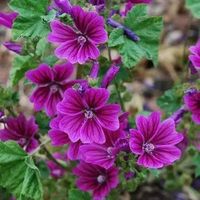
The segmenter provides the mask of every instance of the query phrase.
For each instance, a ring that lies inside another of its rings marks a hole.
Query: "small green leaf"
[[[121,29],[114,29],[111,33],[109,37],[109,39],[108,43],[109,47],[114,47],[120,45],[124,43],[124,37],[123,32],[125,32]]]
[[[0,186],[1,186],[7,189],[13,194],[20,200],[30,199],[37,200],[42,200],[43,192],[43,191],[40,179],[40,174],[38,169],[35,165],[31,157],[19,147],[19,145],[14,142],[0,142]]]
[[[11,84],[13,85],[17,85],[20,80],[24,77],[26,71],[28,71],[28,70],[36,67],[38,63],[37,62],[33,57],[29,56],[23,56],[17,55],[14,60],[13,63],[12,70],[11,68],[10,76]]]
[[[200,18],[200,1],[198,0],[186,0],[186,7],[191,10],[192,14],[195,16],[193,17]]]
[[[12,0],[9,4],[10,8],[14,11],[18,11],[19,15],[15,21],[14,23],[13,30],[13,35],[14,39],[16,39],[20,37],[32,37],[30,38],[41,37],[46,36],[49,30],[48,22],[55,17],[55,13],[51,12],[47,15],[48,0],[33,1],[31,0]]]
[[[90,193],[79,191],[81,190],[75,189],[71,189],[69,192],[68,196],[68,200],[91,200],[91,198],[89,194]]]

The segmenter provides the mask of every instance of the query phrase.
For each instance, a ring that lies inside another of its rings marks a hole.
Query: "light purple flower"
[[[14,21],[18,15],[19,14],[15,12],[9,13],[4,13],[0,12],[0,25],[2,25],[6,27],[11,29],[13,25]]]
[[[29,70],[26,74],[26,78],[32,82],[33,83],[37,85],[36,89],[33,92],[30,98],[30,101],[34,103],[34,107],[36,111],[40,111],[44,108],[48,116],[54,116],[56,113],[56,107],[57,103],[61,101],[63,97],[64,92],[66,89],[71,87],[76,83],[82,81],[73,81],[69,79],[74,69],[72,64],[68,63],[64,64],[60,64],[56,65],[52,68],[46,64],[40,64],[37,69]]]
[[[17,142],[23,149],[29,153],[30,153],[37,148],[39,144],[35,137],[36,134],[38,130],[38,126],[35,122],[35,121],[34,117],[31,117],[28,121],[26,118],[23,114],[20,114],[17,118],[11,117],[6,120],[5,128],[1,130],[0,131],[0,140],[3,141],[13,140]]]
[[[101,144],[105,143],[105,135],[103,129],[107,129],[113,131],[117,130],[119,127],[119,122],[118,115],[121,107],[117,104],[107,104],[109,97],[109,93],[106,89],[98,88],[89,88],[82,94],[76,90],[72,89],[68,89],[64,95],[64,99],[57,106],[58,113],[62,115],[62,118],[59,123],[59,129],[67,133],[69,137],[72,142],[76,142],[80,139],[82,143],[91,143],[95,142],[96,143]]]
[[[9,50],[14,52],[18,54],[21,54],[22,50],[22,45],[18,43],[12,42],[4,42],[3,45]]]
[[[72,5],[71,4],[69,0],[54,0],[51,6],[50,5],[50,10],[53,9],[58,10],[59,14],[64,14],[62,13],[71,14]]]
[[[47,163],[47,165],[50,171],[51,176],[56,179],[62,178],[64,175],[66,171],[60,166],[58,164],[51,160],[48,160]],[[66,155],[64,155],[60,153],[57,152],[53,154],[53,157],[57,160],[63,161],[67,161],[67,159]]]
[[[116,66],[115,67],[114,65],[110,67],[104,76],[102,81],[101,86],[103,88],[107,88],[109,85],[111,83],[118,73],[120,69],[120,67]]]
[[[189,141],[186,130],[183,132],[183,140],[179,143],[176,145],[181,151],[182,153],[183,154],[188,146],[189,142]]]
[[[88,163],[94,164],[98,165],[107,169],[113,166],[116,159],[117,154],[122,150],[123,152],[124,148],[122,140],[126,140],[126,134],[124,130],[124,120],[127,120],[123,116],[119,118],[120,121],[120,128],[116,131],[113,132],[104,130],[106,138],[106,142],[102,145],[103,144],[94,144],[96,143],[82,145],[79,150],[79,158],[84,161]],[[127,139],[126,145],[128,146],[128,141]]]
[[[160,120],[160,114],[157,112],[153,112],[150,116],[146,117],[141,115],[136,118],[137,129],[130,129],[131,134],[130,143],[129,141],[131,151],[135,154],[139,156],[137,162],[138,164],[147,168],[161,168],[172,163],[177,160],[181,158],[181,153],[180,149],[175,146],[183,140],[183,135],[176,132],[175,128],[175,124],[174,120],[170,119],[170,118],[162,122]]]
[[[116,188],[119,183],[119,179],[118,177],[119,171],[116,167],[112,167],[108,169],[107,170],[99,166],[86,163],[82,162],[75,168],[74,168],[73,172],[78,178],[76,184],[78,188],[84,191],[92,191],[93,197],[94,200],[99,199],[97,200],[102,200],[108,195],[111,190],[111,189]]]
[[[173,113],[171,117],[175,122],[176,125],[178,125],[182,120],[185,114],[186,112],[187,114],[187,108],[186,110],[185,106],[182,106],[182,107]]]
[[[184,98],[184,102],[187,108],[192,114],[192,119],[195,123],[200,124],[200,91],[198,91],[195,89],[190,89],[188,90],[187,90],[185,95]]]
[[[96,12],[85,12],[82,8],[78,6],[74,6],[71,11],[71,15],[74,21],[74,26],[72,27],[64,24],[59,21],[55,21],[51,22],[52,33],[49,34],[48,39],[50,42],[58,44],[58,48],[55,51],[56,56],[60,58],[66,58],[69,62],[73,63],[77,63],[84,64],[87,60],[92,59],[96,59],[100,54],[100,53],[97,47],[98,45],[106,42],[108,37],[106,32],[104,28],[104,22],[103,17],[99,16]]]
[[[189,59],[195,68],[196,67],[198,70],[200,67],[200,39],[196,44],[196,45],[190,47],[189,49],[191,53],[191,56],[190,54]]]
[[[66,144],[68,144],[67,157],[71,160],[77,160],[78,158],[79,147],[80,147],[82,143],[80,141],[74,142],[76,143],[71,142],[68,136],[65,132],[59,130],[59,122],[61,118],[60,116],[59,116],[52,120],[50,124],[51,130],[49,130],[48,134],[51,139],[51,145],[57,147],[62,146]]]

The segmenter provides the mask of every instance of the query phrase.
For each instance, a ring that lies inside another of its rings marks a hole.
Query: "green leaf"
[[[167,116],[171,115],[174,112],[181,107],[182,102],[182,98],[184,94],[185,86],[186,85],[177,85],[177,86],[169,90],[165,91],[165,92],[162,96],[158,98],[157,102],[158,106],[164,110],[166,112]]]
[[[186,0],[186,7],[191,10],[192,13],[194,17],[199,18],[200,18],[200,1],[198,0]]]
[[[162,17],[147,16],[147,6],[143,5],[139,5],[137,6],[136,6],[130,11],[125,19],[124,24],[125,26],[133,31],[139,36],[140,40],[140,41],[136,42],[132,41],[128,37],[124,36],[123,32],[118,31],[114,30],[111,32],[110,37],[109,45],[112,47],[116,46],[119,51],[119,52],[122,57],[124,66],[130,68],[135,66],[141,59],[145,58],[153,61],[154,65],[157,65],[158,59],[158,52],[159,46],[160,36],[163,26],[163,22]],[[119,42],[115,42],[115,41],[117,37],[119,38]]]
[[[12,0],[9,4],[10,8],[14,11],[18,11],[19,15],[15,21],[14,23],[13,30],[13,35],[14,39],[16,39],[20,37],[29,37],[33,38],[37,37],[41,37],[45,36],[48,32],[49,31],[49,27],[47,22],[55,17],[55,14],[51,12],[49,13],[51,14],[47,15],[48,0],[35,1],[29,0]]]
[[[69,192],[68,196],[68,200],[91,200],[91,198],[89,194],[90,193],[79,191],[81,190],[75,189],[71,189]]]
[[[28,71],[28,70],[33,68],[37,66],[38,63],[37,63],[36,59],[32,58],[34,57],[28,56],[23,56],[17,55],[14,60],[13,63],[12,70],[11,68],[10,76],[11,84],[14,85],[18,84],[18,83],[24,76],[26,71]]]
[[[124,37],[123,32],[125,32],[121,29],[114,29],[111,33],[109,37],[109,39],[108,43],[109,47],[114,47],[119,45],[124,44]]]
[[[43,195],[43,191],[40,179],[40,174],[38,169],[35,165],[31,157],[19,147],[19,145],[14,142],[0,142],[0,186],[1,186],[7,189],[13,194],[20,200],[25,200],[30,199],[37,200],[41,200]]]
[[[198,152],[195,157],[193,157],[192,161],[195,167],[195,177],[196,177],[200,176],[200,165],[199,167],[200,159],[200,155]]]

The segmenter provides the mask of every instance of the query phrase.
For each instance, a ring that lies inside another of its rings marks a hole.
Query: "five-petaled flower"
[[[100,88],[88,88],[83,94],[78,91],[74,89],[69,89],[65,92],[63,100],[57,105],[57,109],[58,113],[62,115],[62,118],[59,123],[59,128],[68,134],[71,141],[76,143],[79,139],[83,143],[91,143],[96,142],[94,143],[102,144],[106,142],[104,131],[103,129],[107,129],[113,131],[117,130],[119,127],[119,122],[118,115],[120,111],[120,106],[117,104],[107,104],[109,97],[109,93],[106,89]]]
[[[173,119],[168,119],[162,122],[160,120],[160,115],[158,112],[155,112],[150,115],[151,116],[145,117],[141,115],[136,118],[137,129],[130,129],[131,134],[130,143],[129,141],[131,151],[135,154],[139,156],[137,163],[142,166],[149,168],[161,168],[172,163],[177,160],[181,157],[181,151],[176,145],[183,140],[183,135],[176,132],[175,127],[175,123]]]
[[[5,128],[1,130],[0,131],[0,140],[2,141],[6,141],[11,140],[15,141],[26,151],[30,153],[35,150],[38,146],[39,145],[38,141],[35,137],[35,136],[38,131],[38,126],[35,122],[34,116],[29,119],[25,119],[27,118],[22,114],[21,113],[18,117],[14,118],[15,117],[8,117],[10,118],[6,119]]]
[[[51,22],[51,26],[52,32],[48,36],[48,40],[53,43],[55,43],[59,45],[55,51],[55,55],[60,58],[66,58],[69,62],[73,63],[77,63],[84,64],[87,60],[92,59],[96,59],[100,54],[100,53],[97,47],[98,45],[106,42],[108,37],[106,32],[104,28],[104,22],[103,17],[99,16],[96,12],[85,12],[82,8],[78,6],[74,6],[71,10],[71,15],[74,21],[74,25],[73,27],[64,24],[59,21],[55,20],[56,21]]]
[[[30,101],[34,103],[34,107],[36,111],[40,111],[44,108],[48,116],[54,116],[56,113],[56,107],[57,103],[61,101],[63,97],[64,91],[68,88],[72,87],[75,83],[80,82],[82,82],[78,80],[74,81],[75,80],[70,80],[70,76],[71,76],[74,69],[72,64],[68,63],[64,64],[62,64],[56,65],[52,68],[46,64],[42,64],[38,66],[38,68],[31,70],[29,70],[26,74],[27,79],[31,81],[33,83],[37,85],[36,89],[33,92],[30,98]]]
[[[118,176],[119,172],[118,168],[114,167],[114,166],[108,169],[107,170],[99,166],[82,162],[75,168],[74,168],[73,172],[78,178],[76,183],[78,188],[79,188],[84,191],[92,191],[93,197],[93,199],[103,200],[113,188],[116,188],[119,182]]]

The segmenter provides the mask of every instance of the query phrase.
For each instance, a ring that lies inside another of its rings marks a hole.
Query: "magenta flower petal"
[[[107,102],[109,98],[109,94],[108,90],[99,88],[95,88],[91,90],[87,90],[85,93],[85,99],[87,103],[88,106],[93,107],[98,107],[96,108],[103,106]]]
[[[60,121],[59,126],[61,130],[68,134],[69,137],[72,142],[77,142],[80,138],[80,132],[82,125],[83,116],[82,115],[78,115],[76,116],[67,116],[63,117]]]
[[[145,153],[141,155],[138,159],[137,164],[145,167],[148,168],[156,169],[161,168],[165,165],[164,164],[158,160],[155,156],[150,154]]]
[[[56,111],[57,113],[56,107],[58,103],[62,100],[62,95],[59,91],[57,92],[50,92],[48,100],[46,101],[45,110],[48,116],[52,116],[55,115]]]
[[[102,127],[98,124],[99,123],[95,121],[97,120],[87,119],[89,120],[86,120],[81,129],[80,132],[81,141],[84,143],[91,143],[95,142],[96,143],[101,144],[105,143],[105,137]]]
[[[84,110],[84,104],[83,104],[81,95],[76,91],[73,89],[69,89],[65,92],[63,101],[58,104],[57,106],[57,110],[62,114],[66,114],[72,116],[82,113],[81,111]]]
[[[132,129],[131,130],[131,134],[130,143],[130,147],[132,152],[138,155],[142,154],[143,150],[142,145],[143,147],[144,139],[144,138],[142,134],[136,130]]]
[[[72,160],[76,160],[80,157],[78,156],[79,152],[79,149],[82,144],[79,140],[78,142],[74,143],[71,142],[68,149],[67,154],[69,159]]]
[[[48,134],[51,139],[51,144],[54,146],[61,146],[69,143],[70,141],[68,135],[62,131],[54,129],[53,129],[49,131]]]
[[[37,111],[43,110],[41,109],[43,108],[45,104],[47,99],[49,99],[50,92],[50,88],[46,87],[40,87],[36,89],[33,93],[30,98],[30,101],[34,103],[34,109]]]
[[[29,153],[30,153],[34,150],[39,146],[39,144],[38,140],[37,140],[33,138],[34,139],[31,139],[27,146],[25,150]]]
[[[22,45],[18,43],[12,42],[4,42],[3,45],[9,50],[14,52],[18,54],[21,54],[22,50]]]
[[[200,39],[196,44],[196,45],[190,47],[189,49],[191,53],[191,55],[189,55],[189,59],[195,68],[196,66],[197,70],[200,66]]]
[[[148,139],[147,140],[151,138],[153,133],[155,133],[158,128],[160,121],[160,114],[156,112],[154,112],[154,114],[153,112],[149,118],[147,118],[141,115],[136,118],[137,129],[144,134],[144,138]]]
[[[53,69],[54,73],[54,80],[60,82],[64,81],[65,82],[68,77],[69,79],[72,74],[74,70],[74,66],[70,63],[63,63],[65,64],[61,64],[55,65]]]
[[[35,84],[44,85],[50,82],[52,82],[52,81],[54,77],[53,78],[53,73],[50,67],[46,64],[42,64],[40,65],[39,65],[37,69],[29,70],[26,74],[26,78],[33,82]]]
[[[99,108],[97,113],[96,114],[98,120],[102,127],[103,126],[105,128],[109,130],[113,130],[114,131],[118,129],[119,127],[119,123],[118,114],[120,111],[120,106],[117,104],[109,104],[111,105],[106,105],[101,108]]]
[[[13,25],[14,21],[18,15],[19,14],[15,12],[9,13],[4,13],[0,12],[0,25],[2,25],[6,27],[11,29]]]
[[[109,149],[107,147],[100,145],[95,144],[91,144],[89,145],[82,145],[79,150],[80,155],[80,159],[84,160],[85,162],[95,164],[99,166],[104,167],[106,169],[107,169],[113,166],[115,161],[115,156],[109,155],[108,151]],[[111,150],[112,147],[110,147],[110,150]]]

